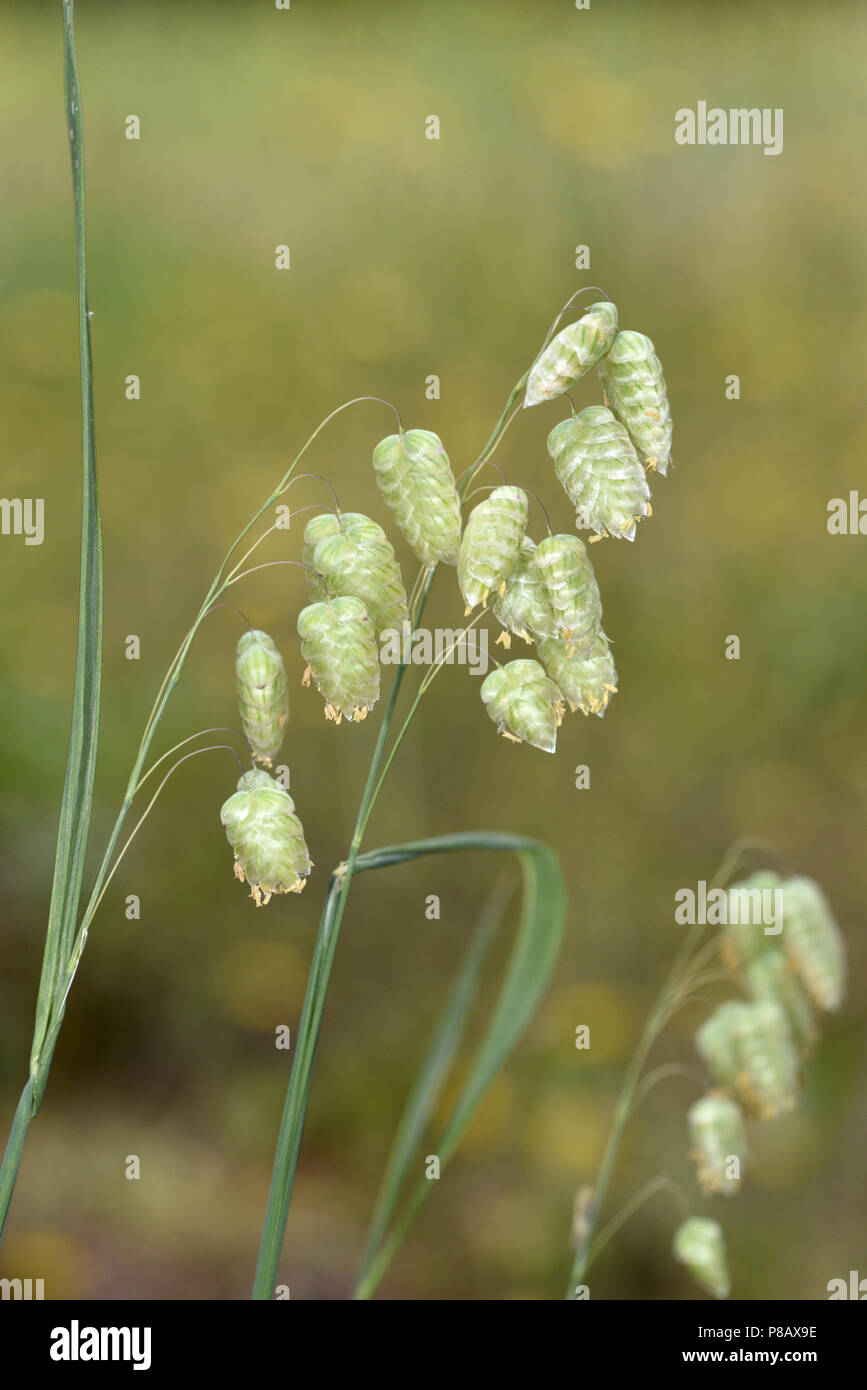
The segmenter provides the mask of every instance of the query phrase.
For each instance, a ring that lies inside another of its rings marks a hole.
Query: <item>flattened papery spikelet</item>
[[[533,660],[524,659],[512,661],[490,673],[481,686],[481,697],[489,715],[502,735],[514,742],[526,742],[544,751],[555,752],[557,731],[563,715],[562,695],[555,683],[548,677],[539,663]]]
[[[723,934],[721,950],[723,961],[735,978],[742,982],[749,964],[765,950],[769,939],[763,928],[772,925],[771,917],[776,899],[770,896],[776,893],[781,883],[779,875],[769,870],[760,870],[728,889],[727,924]]]
[[[606,398],[606,403],[626,429],[644,463],[665,476],[670,462],[672,431],[672,421],[666,386],[660,362],[651,339],[640,333],[628,330],[618,333],[609,353],[597,363]]]
[[[554,462],[556,474],[576,511],[577,529],[592,529],[597,535],[634,540],[637,521],[651,513],[650,493],[645,470],[625,428],[605,406],[591,406],[562,422],[548,436],[548,450]]]
[[[607,636],[601,631],[586,655],[571,649],[567,639],[556,637],[540,641],[538,645],[538,657],[548,674],[558,686],[573,712],[579,709],[585,714],[604,715],[610,698],[617,691],[617,674]]]
[[[540,576],[534,562],[536,547],[534,540],[524,536],[514,569],[505,582],[505,590],[491,595],[491,609],[505,631],[496,639],[507,648],[511,645],[510,635],[520,636],[527,643],[558,635],[559,626],[542,585]]]
[[[540,355],[529,374],[524,401],[525,408],[557,397],[570,389],[610,348],[615,339],[618,320],[616,307],[609,300],[593,304],[582,317],[559,332]]]
[[[727,1001],[718,1007],[714,1012],[698,1029],[695,1038],[696,1047],[711,1077],[720,1085],[731,1091],[735,1088],[737,1073],[737,1049],[734,1029],[740,1011],[749,1006],[743,1001]]]
[[[300,892],[304,887],[312,866],[301,823],[290,795],[264,771],[258,770],[244,775],[238,782],[238,789],[221,807],[221,820],[235,855],[235,875],[250,884],[252,897],[258,906],[266,904],[273,894]]]
[[[743,1114],[737,1102],[722,1093],[711,1092],[692,1105],[687,1116],[689,1132],[693,1147],[691,1154],[696,1163],[699,1184],[705,1194],[719,1193],[730,1196],[739,1189],[747,1151]],[[734,1168],[731,1159],[738,1159],[737,1177]]]
[[[386,628],[399,628],[409,617],[407,597],[394,550],[384,530],[368,516],[356,513],[341,513],[338,518],[328,513],[326,526],[316,526],[324,519],[314,516],[305,529],[305,553],[330,596],[352,596],[363,602],[378,634]]]
[[[758,953],[746,967],[745,980],[748,991],[753,998],[769,1000],[778,1004],[784,1011],[794,1039],[802,1055],[807,1055],[812,1049],[818,1037],[818,1028],[809,997],[803,983],[781,945],[773,943]]]
[[[324,699],[326,717],[338,723],[345,717],[349,721],[362,721],[374,706],[380,694],[380,673],[376,633],[365,606],[358,598],[343,596],[307,606],[299,615],[297,625],[304,657],[308,664],[303,683],[309,684],[311,676]]]
[[[690,1217],[678,1227],[673,1240],[673,1251],[675,1258],[685,1266],[697,1284],[718,1298],[728,1297],[730,1282],[723,1232],[720,1224],[710,1218]]]
[[[782,1007],[774,1000],[762,998],[750,1002],[730,1001],[717,1009],[696,1033],[696,1045],[714,1079],[734,1095],[750,1113],[762,1119],[772,1118],[795,1105],[799,1082],[799,1058],[793,1033]]]
[[[479,604],[485,604],[490,594],[502,595],[518,561],[528,519],[528,501],[526,493],[518,487],[504,486],[495,489],[471,511],[461,542],[458,563],[458,578],[468,614]]]
[[[782,943],[791,962],[815,1004],[823,1010],[838,1010],[844,996],[846,984],[846,958],[843,940],[829,904],[818,884],[810,878],[799,876],[783,882],[783,922]]]
[[[572,650],[585,654],[592,648],[599,634],[602,614],[601,601],[592,565],[585,545],[579,538],[569,535],[553,535],[540,542],[536,549],[534,561],[545,594],[555,616],[559,635],[565,638]]]
[[[306,567],[305,572],[308,594],[311,602],[323,601],[330,595],[323,576],[317,571],[315,560],[316,547],[321,540],[334,535],[340,530],[340,523],[337,516],[332,512],[325,512],[310,519],[305,527],[301,560]]]
[[[438,436],[428,430],[412,429],[385,438],[374,449],[373,462],[379,488],[402,533],[420,560],[428,566],[442,562],[456,565],[461,537],[461,515],[459,498],[449,459]]]
[[[282,745],[289,714],[288,686],[282,657],[270,636],[263,631],[251,630],[244,634],[238,642],[236,660],[237,691],[242,726],[254,759],[269,766]]]

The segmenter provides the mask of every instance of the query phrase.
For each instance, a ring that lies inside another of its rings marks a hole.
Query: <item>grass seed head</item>
[[[719,1007],[696,1033],[696,1046],[714,1080],[737,1098],[749,1113],[761,1119],[770,1119],[792,1108],[796,1101],[799,1088],[799,1057],[796,1042],[784,1009],[774,999],[762,998],[751,1001],[729,1001]]]
[[[727,1298],[730,1288],[730,1282],[724,1238],[721,1226],[713,1219],[701,1217],[690,1217],[678,1227],[673,1240],[673,1251],[675,1258],[685,1266],[697,1284],[718,1298]]]
[[[626,429],[644,464],[663,475],[667,473],[671,455],[672,421],[666,386],[660,362],[651,339],[640,333],[629,330],[618,333],[610,350],[597,364],[608,406]]]
[[[747,1150],[743,1114],[736,1101],[719,1092],[711,1092],[692,1105],[687,1116],[690,1137],[693,1147],[691,1155],[696,1162],[698,1181],[705,1195],[715,1194],[733,1195],[741,1186],[741,1175],[729,1176],[730,1159],[737,1158],[741,1171],[746,1160]]]
[[[313,517],[305,529],[305,554],[316,574],[309,577],[332,596],[350,596],[360,599],[365,606],[377,633],[390,628],[400,628],[409,617],[407,596],[394,550],[384,530],[372,519],[360,513],[341,513],[339,518],[327,513],[328,526],[319,525],[324,518]],[[310,585],[312,599],[322,596],[313,593],[314,585]]]
[[[379,488],[402,533],[420,560],[428,567],[441,562],[457,564],[461,536],[461,510],[455,481],[447,454],[438,436],[428,430],[412,429],[386,437],[376,447],[372,457]]]
[[[234,851],[236,877],[250,885],[251,895],[257,906],[266,905],[272,895],[302,891],[312,867],[302,825],[296,814],[293,799],[266,771],[257,770],[244,775],[238,782],[238,789],[221,807],[221,818],[228,840]]]
[[[582,317],[559,332],[540,355],[529,374],[524,401],[525,408],[554,398],[569,390],[611,347],[615,339],[618,321],[616,307],[609,300],[593,304]]]
[[[808,877],[794,877],[783,883],[783,923],[782,942],[794,968],[802,980],[812,1000],[821,1010],[832,1011],[839,1008],[845,994],[846,980],[846,957],[843,939],[826,898],[818,884]]]
[[[774,893],[781,887],[780,876],[769,870],[761,870],[728,889],[727,924],[722,937],[722,958],[732,975],[742,984],[749,966],[766,948],[768,937],[762,928],[771,924],[762,920],[763,906],[767,894]]]
[[[303,653],[311,676],[324,699],[326,717],[338,723],[345,717],[350,722],[362,722],[378,700],[380,691],[380,673],[376,634],[365,605],[355,597],[342,596],[307,606],[299,615],[297,624]]]
[[[593,568],[585,545],[579,538],[569,535],[551,535],[536,546],[534,562],[543,590],[554,613],[559,635],[565,639],[571,651],[587,654],[594,645],[599,634],[602,614],[601,600]]]
[[[541,640],[538,646],[538,656],[547,673],[558,686],[573,712],[579,709],[586,715],[604,716],[610,699],[617,689],[617,674],[607,637],[601,630],[594,644],[584,656],[577,650],[570,651],[570,644],[566,639],[558,637]]]
[[[489,716],[503,736],[512,741],[525,742],[546,752],[555,752],[557,731],[563,715],[563,697],[557,685],[548,677],[540,664],[533,659],[519,659],[495,669],[484,680],[480,694]]]
[[[516,568],[525,534],[528,518],[528,497],[522,489],[512,486],[502,486],[495,489],[471,511],[461,541],[458,563],[458,578],[468,614],[481,603],[485,607],[489,596],[505,594],[507,582]]]
[[[764,949],[747,965],[745,975],[748,992],[754,999],[775,1001],[784,1011],[792,1034],[802,1056],[809,1055],[818,1037],[818,1028],[810,999],[800,977],[795,971],[783,947],[776,942]]]
[[[236,659],[237,692],[242,726],[255,760],[269,766],[282,745],[289,714],[288,686],[282,657],[270,636],[263,631],[251,630],[242,635],[238,643]]]
[[[506,580],[504,589],[491,595],[491,609],[507,634],[516,635],[528,643],[558,636],[559,630],[557,620],[541,582],[541,578],[534,562],[536,543],[525,535],[513,571]],[[505,641],[507,647],[511,644]]]
[[[317,570],[315,559],[316,547],[320,541],[339,532],[340,524],[338,517],[332,512],[325,512],[310,519],[305,527],[301,560],[306,568],[305,572],[308,594],[311,602],[323,601],[330,595],[324,577]]]
[[[554,461],[556,474],[576,511],[578,527],[588,527],[598,535],[630,540],[634,540],[637,522],[650,513],[650,491],[645,470],[625,428],[605,406],[591,406],[561,422],[548,436],[548,451]]]

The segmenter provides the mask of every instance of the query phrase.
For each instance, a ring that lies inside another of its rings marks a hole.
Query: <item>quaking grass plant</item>
[[[675,1012],[700,1000],[703,989],[724,979],[740,988],[741,997],[721,1003],[696,1031],[695,1045],[711,1086],[688,1110],[686,1128],[700,1193],[707,1199],[731,1198],[740,1190],[749,1159],[747,1136],[749,1123],[768,1123],[797,1105],[805,1067],[819,1039],[819,1015],[840,1008],[846,985],[846,946],[820,885],[802,875],[783,879],[773,871],[761,871],[727,886],[749,843],[735,844],[710,887],[718,900],[716,919],[723,929],[708,942],[701,943],[707,926],[699,920],[691,925],[645,1024],[625,1074],[600,1167],[594,1183],[581,1186],[576,1196],[573,1224],[574,1257],[566,1298],[578,1301],[589,1297],[588,1271],[623,1224],[659,1191],[669,1191],[683,1212],[673,1237],[672,1251],[701,1289],[717,1298],[727,1298],[731,1285],[723,1228],[716,1217],[692,1214],[685,1192],[664,1173],[648,1179],[598,1231],[626,1123],[656,1084],[672,1076],[695,1074],[676,1063],[664,1063],[645,1074],[649,1054]]]
[[[516,383],[479,457],[456,479],[441,440],[428,429],[404,427],[397,409],[376,397],[363,396],[337,407],[312,433],[278,483],[230,546],[162,682],[140,740],[118,814],[84,902],[83,887],[99,740],[102,618],[102,541],[95,455],[87,274],[82,117],[74,38],[73,0],[62,0],[66,104],[74,188],[83,437],[79,624],[70,742],[30,1064],[0,1170],[0,1237],[5,1224],[29,1126],[40,1107],[69,996],[94,917],[126,851],[175,769],[199,754],[228,749],[238,760],[241,777],[220,814],[233,853],[235,877],[248,885],[256,907],[304,889],[314,870],[300,814],[288,789],[271,770],[290,727],[290,675],[272,636],[251,626],[238,641],[235,668],[240,718],[252,768],[246,771],[233,743],[198,745],[211,728],[192,735],[146,766],[158,727],[204,620],[247,575],[270,565],[298,564],[305,574],[309,601],[296,620],[307,685],[317,686],[328,721],[354,727],[365,720],[381,700],[380,641],[418,630],[431,587],[442,566],[455,566],[468,622],[423,677],[397,732],[391,732],[408,663],[399,663],[384,708],[347,856],[329,875],[279,1134],[253,1294],[255,1299],[272,1299],[305,1122],[316,1048],[333,961],[352,883],[358,874],[427,856],[473,850],[515,853],[521,865],[524,907],[497,1003],[472,1066],[435,1146],[443,1171],[488,1086],[522,1034],[548,982],[557,955],[565,913],[565,888],[557,858],[548,845],[522,836],[475,830],[363,852],[368,824],[405,734],[442,663],[482,618],[493,616],[506,651],[516,636],[536,653],[499,664],[480,687],[483,706],[503,737],[553,753],[566,709],[603,716],[618,683],[589,548],[578,535],[550,533],[536,541],[528,535],[531,493],[513,484],[473,489],[519,409],[562,397],[595,367],[603,381],[605,403],[572,412],[548,436],[555,472],[591,541],[635,538],[638,522],[651,515],[649,475],[666,473],[670,462],[671,418],[662,370],[648,337],[618,328],[617,308],[605,297],[563,328],[559,325],[585,290],[573,295],[554,320],[535,359]],[[297,472],[302,460],[335,415],[362,403],[377,402],[394,411],[398,428],[373,449],[373,473],[386,508],[422,566],[408,593],[386,530],[366,514],[343,512],[337,500],[306,523],[301,559],[248,563],[265,539],[286,529],[274,521],[242,547],[296,482],[320,475]],[[414,1084],[386,1168],[353,1296],[373,1294],[432,1184],[411,1182],[412,1164],[461,1040],[487,952],[506,905],[496,892],[481,916]],[[463,519],[464,508],[480,491],[488,494]],[[145,805],[123,840],[133,806]]]

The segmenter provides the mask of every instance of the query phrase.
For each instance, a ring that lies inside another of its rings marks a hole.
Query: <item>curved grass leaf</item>
[[[426,855],[473,849],[508,851],[518,854],[523,880],[523,902],[521,920],[501,991],[476,1058],[439,1139],[435,1141],[441,1174],[456,1149],[476,1109],[529,1022],[548,983],[560,944],[566,908],[565,885],[557,857],[549,846],[523,837],[497,833],[471,832],[392,847],[358,856],[356,872],[393,865]],[[431,1084],[435,1077],[441,1080],[455,1051],[475,995],[480,965],[478,939],[497,925],[483,918],[422,1063],[399,1127],[353,1296],[366,1299],[374,1292],[433,1185],[423,1177],[413,1190],[387,1236],[386,1225],[396,1207],[417,1147],[409,1138],[420,1139],[436,1103],[439,1086]]]

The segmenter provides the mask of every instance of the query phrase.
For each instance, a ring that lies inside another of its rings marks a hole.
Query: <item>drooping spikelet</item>
[[[615,339],[618,319],[616,307],[608,300],[592,305],[582,317],[559,332],[540,355],[529,374],[524,402],[526,408],[559,396],[570,389],[610,348]]]
[[[541,578],[534,561],[537,544],[525,535],[514,569],[506,581],[504,591],[495,593],[491,600],[492,611],[504,630],[497,639],[508,649],[511,645],[510,634],[518,636],[528,643],[557,636],[559,631],[557,621],[541,582]]]
[[[236,660],[237,691],[242,726],[255,760],[269,766],[282,744],[289,713],[288,687],[282,657],[270,636],[261,630],[249,630],[238,641]]]
[[[507,583],[517,564],[528,521],[528,497],[522,489],[512,486],[502,486],[496,488],[472,510],[466,524],[460,546],[458,562],[458,580],[465,602],[467,615],[480,604],[485,605],[490,594],[505,595]]]
[[[696,1163],[699,1184],[706,1195],[717,1193],[733,1195],[741,1185],[742,1168],[746,1160],[746,1139],[742,1111],[733,1099],[719,1092],[711,1092],[692,1105],[687,1116],[690,1137],[693,1147],[691,1154]]]
[[[731,1001],[721,1006],[697,1032],[696,1044],[712,1076],[727,1089],[733,1092],[749,1112],[763,1119],[771,1118],[791,1108],[797,1098],[799,1060],[794,1038],[783,1008],[773,1000],[762,999],[749,1002]]]
[[[364,604],[359,599],[349,596],[340,597],[307,606],[299,615],[297,625],[304,657],[308,664],[302,683],[309,684],[311,675],[324,699],[326,717],[339,723],[343,717],[350,721],[363,721],[380,696],[380,674],[376,634]]]
[[[399,629],[409,616],[406,592],[393,548],[384,530],[372,519],[360,513],[341,513],[338,518],[327,512],[324,517],[313,517],[305,529],[305,555],[316,574],[308,577],[320,580],[328,594],[335,596],[353,596],[363,601],[377,633],[393,628]],[[311,599],[317,597],[311,585]]]
[[[753,958],[746,968],[745,981],[750,995],[756,999],[768,999],[780,1005],[785,1013],[792,1035],[802,1054],[807,1055],[818,1038],[818,1027],[806,989],[781,945],[776,940]]]
[[[566,639],[571,650],[586,654],[592,648],[599,634],[602,614],[601,601],[592,565],[585,545],[579,538],[569,535],[551,535],[537,545],[534,561],[545,594],[555,615],[559,635]]]
[[[645,470],[625,428],[605,406],[590,406],[558,424],[548,437],[548,451],[554,462],[556,474],[576,511],[576,526],[580,529],[589,528],[598,535],[634,540],[637,521],[651,513],[649,488]]]
[[[304,887],[312,866],[301,823],[296,814],[293,799],[266,771],[259,770],[244,774],[238,783],[238,789],[221,807],[221,820],[235,855],[235,875],[240,881],[249,883],[252,897],[257,906],[265,905],[273,894],[300,892]]]
[[[607,404],[626,429],[644,463],[665,476],[670,462],[672,430],[672,421],[666,386],[660,362],[651,339],[640,333],[629,330],[618,333],[610,350],[597,364]]]
[[[337,515],[330,511],[319,514],[308,521],[304,531],[301,560],[305,567],[305,575],[308,593],[311,602],[323,601],[330,596],[324,577],[317,570],[315,563],[315,551],[319,542],[338,533],[340,529],[340,523]]]
[[[781,878],[771,870],[763,870],[730,887],[727,896],[727,925],[723,934],[721,952],[723,960],[730,972],[741,982],[749,965],[766,947],[770,938],[765,928],[776,928],[779,924],[775,919],[782,911],[782,898],[777,896],[781,888]]]
[[[610,698],[617,689],[617,674],[607,637],[601,630],[594,644],[584,656],[577,650],[570,651],[570,644],[566,639],[558,637],[541,640],[538,645],[538,656],[546,671],[558,686],[573,712],[579,708],[584,714],[604,715]]]
[[[709,1218],[690,1217],[678,1227],[673,1240],[673,1251],[675,1258],[685,1266],[697,1284],[718,1298],[727,1298],[730,1287],[730,1281],[723,1233],[719,1223]]]
[[[782,942],[791,961],[815,1004],[823,1010],[836,1010],[842,1002],[846,983],[846,960],[843,940],[830,907],[819,885],[808,877],[799,876],[786,880],[783,885],[783,923]]]
[[[529,658],[512,661],[492,671],[485,679],[481,688],[481,697],[489,715],[503,736],[515,742],[526,742],[545,751],[554,752],[558,728],[563,716],[562,695],[555,683],[548,677],[539,663]]]
[[[796,1102],[799,1088],[799,1060],[791,1030],[783,1010],[777,1002],[761,1000],[746,1005],[746,1011],[739,1015],[735,1025],[738,1068],[737,1077],[737,1094],[749,1111],[764,1119],[771,1118],[792,1108]]]
[[[737,1068],[737,1054],[735,1026],[740,1011],[749,1006],[743,1001],[727,1001],[718,1007],[715,1011],[698,1029],[695,1038],[696,1047],[711,1077],[720,1085],[731,1091],[736,1088]]]
[[[428,566],[441,562],[456,564],[461,536],[460,502],[450,463],[442,443],[436,434],[427,430],[413,429],[386,437],[375,448],[372,458],[379,488],[401,531],[420,560]]]

